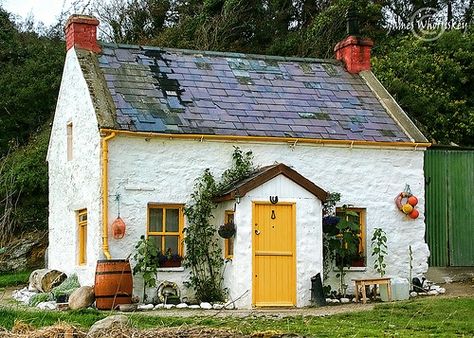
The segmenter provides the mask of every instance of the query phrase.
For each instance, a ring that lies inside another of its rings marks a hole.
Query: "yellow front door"
[[[296,306],[296,285],[295,256],[296,252],[295,247],[296,240],[295,229],[296,218],[295,215],[295,204],[285,203],[272,204],[262,203],[253,203],[253,304],[256,306]]]

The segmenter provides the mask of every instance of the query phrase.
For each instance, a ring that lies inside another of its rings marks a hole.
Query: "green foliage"
[[[168,329],[172,327],[179,329],[184,333],[186,328],[209,327],[235,331],[237,335],[252,335],[263,332],[278,332],[286,336],[295,335],[310,337],[345,337],[349,336],[366,337],[425,337],[432,336],[439,337],[472,336],[474,332],[474,321],[472,321],[472,310],[474,306],[474,297],[449,298],[429,297],[412,300],[379,304],[375,304],[374,308],[326,316],[317,316],[297,315],[278,319],[261,316],[250,316],[243,318],[235,316],[227,316],[223,317],[215,316],[176,317],[147,315],[138,313],[126,314],[133,327],[150,329],[163,328]],[[63,322],[71,324],[77,327],[88,328],[95,322],[107,316],[108,312],[88,309],[77,311],[39,311],[27,308],[9,308],[0,306],[0,326],[10,330],[14,325],[15,321],[23,321],[35,327],[43,327]]]
[[[29,277],[31,271],[21,271],[23,272],[2,273],[0,276],[0,288],[10,287],[15,286],[24,285],[28,283]]]
[[[462,145],[474,146],[474,98],[471,93],[474,86],[474,32],[463,32],[455,30],[445,32],[438,40],[430,42],[423,41],[410,34],[406,36],[395,36],[388,39],[375,50],[376,56],[373,60],[374,72],[380,80],[401,106],[414,121],[426,136],[439,143],[448,144],[452,142]]]
[[[74,291],[80,287],[80,284],[77,275],[74,273],[69,276],[59,285],[51,289],[51,294],[55,300],[59,298],[57,297],[64,296],[70,296],[73,292]]]
[[[373,235],[371,239],[372,252],[372,256],[375,256],[374,268],[380,275],[382,278],[385,274],[386,265],[384,259],[387,253],[387,239],[386,234],[383,229],[379,228],[375,228]]]
[[[144,282],[143,291],[143,300],[146,301],[146,287],[156,287],[156,281],[157,273],[159,265],[159,254],[158,250],[152,241],[152,240],[142,235],[139,240],[135,247],[135,253],[133,257],[135,264],[133,268],[133,275],[141,274],[143,278]]]
[[[339,279],[340,287],[339,292],[343,295],[345,295],[346,286],[345,283],[345,274],[346,276],[345,268],[350,267],[353,259],[359,257],[359,248],[360,236],[359,238],[360,227],[359,223],[354,220],[358,217],[357,213],[348,210],[347,205],[343,205],[341,218],[336,226],[337,232],[336,234],[327,234],[327,252],[331,252],[334,257],[335,264],[338,270],[337,276]]]
[[[252,161],[253,157],[251,151],[244,153],[236,146],[232,156],[233,166],[222,174],[221,181],[217,183],[209,169],[205,170],[201,177],[196,182],[194,191],[191,195],[192,203],[185,208],[188,223],[185,229],[186,256],[184,262],[185,267],[189,267],[191,271],[189,286],[193,288],[199,301],[223,301],[226,296],[222,287],[223,257],[215,226],[210,223],[212,216],[212,211],[215,207],[214,199],[220,192],[231,184],[248,176],[254,169]]]
[[[47,229],[48,202],[48,175],[46,161],[46,156],[49,138],[49,128],[44,128],[41,132],[31,139],[27,145],[17,148],[0,160],[0,243],[4,243],[9,240],[9,236],[24,230],[31,231],[35,229]]]
[[[35,307],[40,303],[43,302],[50,301],[54,300],[52,293],[37,293],[31,297],[29,301],[29,305]]]

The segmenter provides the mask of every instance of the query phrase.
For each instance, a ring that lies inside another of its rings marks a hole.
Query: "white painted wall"
[[[85,81],[74,49],[70,49],[67,53],[62,81],[52,129],[48,152],[49,172],[49,247],[48,264],[49,268],[60,270],[68,274],[77,272],[82,285],[93,285],[96,260],[99,258],[101,232],[100,231],[101,203],[100,186],[100,139],[97,120],[87,86]],[[76,216],[76,211],[86,207],[88,211],[87,265],[77,266],[78,249],[77,242],[78,228]],[[72,161],[67,161],[67,126],[68,122],[73,122],[73,157]]]
[[[121,193],[121,215],[127,225],[126,238],[119,240],[110,239],[111,254],[115,258],[125,258],[132,252],[135,244],[146,231],[147,204],[151,202],[172,203],[187,203],[195,180],[208,167],[218,178],[231,164],[231,155],[235,144],[245,150],[252,150],[255,156],[255,164],[262,166],[278,162],[285,163],[327,191],[340,192],[342,196],[341,204],[348,204],[367,209],[367,237],[370,239],[374,227],[382,227],[388,235],[387,275],[408,277],[408,245],[412,246],[414,254],[414,277],[427,271],[428,248],[424,241],[425,226],[424,221],[424,198],[423,151],[410,149],[380,149],[337,147],[299,144],[294,147],[284,144],[242,143],[153,139],[119,136],[109,142],[110,174],[109,196]],[[412,191],[420,200],[418,207],[421,215],[417,220],[408,219],[395,208],[394,198],[405,187],[405,183],[410,184]],[[298,259],[298,269],[309,269],[307,275],[298,273],[298,293],[303,293],[298,298],[298,306],[307,305],[310,283],[309,279],[320,266],[319,258],[314,256],[315,266],[307,267],[300,262],[307,259],[306,249],[302,246],[310,244],[300,244],[303,251]],[[231,297],[238,296],[248,283],[248,277],[226,281],[227,286],[232,286]],[[181,271],[159,272],[158,278],[180,282],[187,278],[187,273]],[[245,275],[244,263],[235,260],[228,264],[226,276]],[[362,272],[348,272],[347,279],[364,276],[376,276],[369,251],[368,268]],[[237,234],[236,247],[244,258],[251,254],[248,238],[244,241]],[[244,210],[235,214],[237,224],[245,224],[251,214]],[[109,215],[111,222],[116,216],[116,206],[111,196]],[[306,229],[298,234],[300,242],[307,235],[316,230]],[[240,306],[248,306],[248,299],[241,302]],[[316,207],[305,211],[316,214]],[[249,196],[259,198],[254,190]],[[332,283],[335,288],[337,284],[334,278]]]

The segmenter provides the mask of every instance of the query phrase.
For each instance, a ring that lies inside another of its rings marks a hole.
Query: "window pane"
[[[234,213],[226,213],[225,216],[225,223],[234,223]]]
[[[152,208],[150,209],[149,210],[149,231],[152,232],[162,232],[163,230],[163,223],[162,225],[163,219],[163,209],[161,208]]]
[[[150,241],[152,242],[159,251],[162,251],[162,236],[149,236]]]
[[[226,256],[233,256],[234,246],[234,238],[230,238],[228,239],[227,240],[227,249]]]
[[[165,236],[165,240],[166,254],[170,253],[171,254],[178,254],[178,249],[179,239],[178,241],[179,236]]]
[[[179,230],[179,209],[166,209],[166,232],[178,232]]]

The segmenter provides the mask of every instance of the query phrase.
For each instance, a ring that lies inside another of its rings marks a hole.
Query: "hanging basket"
[[[218,232],[219,236],[225,239],[231,238],[235,233],[235,227],[234,223],[226,223],[219,226]]]

